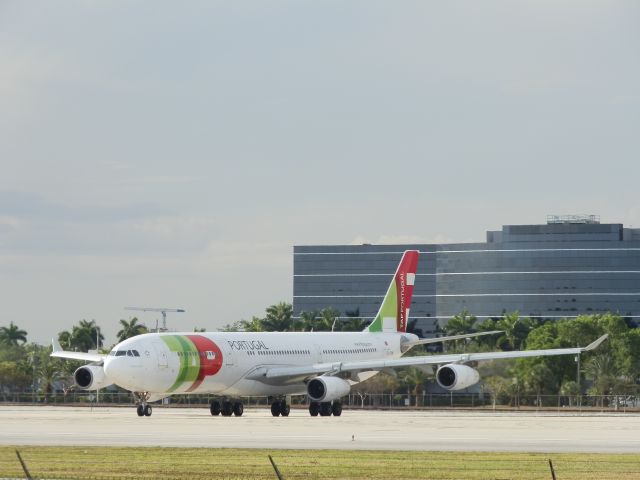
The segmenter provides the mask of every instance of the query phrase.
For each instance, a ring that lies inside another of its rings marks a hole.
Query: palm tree
[[[361,331],[365,328],[365,320],[360,317],[360,313],[359,308],[352,310],[346,310],[344,315],[348,318],[342,321],[339,330],[344,331],[356,332]],[[407,327],[408,332],[410,327]]]
[[[471,315],[469,311],[465,309],[460,313],[451,318],[444,327],[444,329],[447,335],[457,335],[471,333],[475,332],[474,324],[476,323],[478,317]]]
[[[22,330],[11,321],[9,327],[0,327],[0,343],[12,346],[18,346],[19,344],[23,344],[27,342],[27,331]]]
[[[548,366],[544,363],[536,363],[526,372],[524,380],[528,388],[535,391],[537,399],[536,406],[542,406],[542,396],[543,390],[548,381],[552,377],[552,373]]]
[[[503,345],[510,350],[515,350],[517,347],[517,330],[521,322],[518,311],[508,313],[504,313],[501,319],[496,322],[496,327],[504,332],[497,341],[497,345]]]
[[[509,381],[505,378],[498,376],[494,375],[486,378],[483,383],[485,391],[486,389],[491,396],[493,409],[494,411],[496,408],[497,401],[502,394],[508,389],[509,385]]]
[[[45,395],[45,402],[48,395],[53,392],[55,382],[64,376],[64,371],[59,361],[52,358],[45,357],[46,359],[39,367],[37,370],[41,384],[40,388]]]
[[[616,362],[613,356],[609,353],[600,353],[592,357],[586,364],[584,370],[586,377],[592,381],[593,385],[589,392],[598,395],[610,395],[615,393],[624,383],[619,365]]]
[[[242,330],[246,332],[259,332],[264,331],[263,324],[262,326],[262,321],[259,317],[253,316],[250,321],[241,320]]]
[[[415,398],[415,407],[419,406],[419,392],[421,388],[424,384],[425,373],[418,368],[413,367],[407,369],[403,374],[401,378],[403,382],[407,385],[407,390],[413,394]]]
[[[99,345],[97,343],[103,344],[104,336],[99,332],[99,328],[94,320],[89,321],[82,319],[77,326],[73,326],[72,334],[74,338],[73,342],[77,348],[82,350],[97,349]]]
[[[78,325],[73,326],[72,331],[63,331],[59,333],[58,338],[61,345],[69,349],[81,351],[85,351],[97,348],[96,343],[96,337],[99,331],[99,328],[96,324],[95,320],[88,321],[86,320],[81,320]],[[101,345],[104,341],[104,336],[99,332],[99,340]]]
[[[320,311],[318,316],[315,321],[314,330],[319,331],[332,331],[334,327],[339,320],[340,313],[338,310],[328,307],[330,308],[325,308]]]
[[[311,311],[307,312],[303,310],[300,314],[299,319],[294,323],[296,330],[305,331],[311,331],[314,327],[316,317],[319,315],[317,311]]]
[[[293,311],[292,304],[284,302],[280,302],[280,303],[267,307],[266,312],[266,316],[263,322],[263,325],[266,331],[286,331],[290,330],[292,321]]]
[[[121,342],[129,338],[142,334],[147,333],[148,331],[147,327],[143,324],[138,323],[137,317],[132,317],[129,321],[122,319],[120,321],[122,328],[117,334],[118,342]]]

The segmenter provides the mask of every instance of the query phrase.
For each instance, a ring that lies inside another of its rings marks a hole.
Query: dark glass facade
[[[640,320],[640,229],[625,228],[620,224],[580,223],[550,223],[542,225],[506,225],[499,231],[488,231],[486,243],[419,245],[294,246],[294,315],[327,307],[337,308],[344,316],[357,311],[361,317],[372,318],[376,312],[403,251],[416,248],[421,254],[409,320],[416,320],[416,328],[426,335],[433,333],[438,322],[443,325],[448,319],[466,309],[481,319],[500,316],[503,312],[519,311],[521,315],[548,318],[561,318],[600,312],[615,312],[635,320]]]

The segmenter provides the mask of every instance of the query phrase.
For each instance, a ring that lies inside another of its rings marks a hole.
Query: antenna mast
[[[182,309],[158,308],[140,307],[125,307],[125,310],[139,311],[146,312],[161,312],[163,320],[162,323],[162,328],[157,329],[164,332],[168,330],[167,329],[166,316],[167,312],[172,313],[184,313],[186,310]]]

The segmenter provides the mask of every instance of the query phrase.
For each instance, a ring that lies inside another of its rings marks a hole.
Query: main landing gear
[[[340,416],[342,412],[342,404],[339,400],[335,400],[332,402],[311,402],[309,405],[309,412],[311,416],[332,416]]]
[[[214,400],[210,402],[210,412],[212,416],[216,416],[220,415],[225,416],[229,416],[234,415],[238,417],[242,416],[244,409],[242,401],[233,401],[226,399],[221,400],[223,401]]]
[[[275,399],[271,405],[271,412],[274,417],[281,416],[285,417],[289,416],[290,412],[290,405],[286,403],[286,399]]]
[[[152,415],[152,407],[147,403],[150,397],[148,392],[133,392],[134,398],[137,404],[136,410],[138,417],[146,416],[148,417]]]

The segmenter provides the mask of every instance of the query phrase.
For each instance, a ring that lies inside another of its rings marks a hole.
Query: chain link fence
[[[363,409],[411,409],[448,408],[490,410],[550,410],[569,411],[574,410],[587,411],[640,412],[640,396],[618,395],[595,396],[591,395],[525,395],[510,397],[499,397],[495,403],[491,395],[479,393],[453,393],[438,394],[425,392],[416,396],[404,393],[350,394],[342,399],[344,408]],[[77,405],[126,406],[135,404],[133,396],[128,392],[94,392],[73,390],[66,393],[59,392],[48,394],[29,392],[18,392],[4,393],[0,395],[0,404],[49,405]],[[216,397],[212,395],[185,395],[175,394],[161,401],[165,406],[186,407],[206,407]],[[270,405],[270,399],[266,397],[242,397],[245,407],[266,407]],[[290,403],[293,408],[308,406],[308,399],[303,396],[293,396]]]

